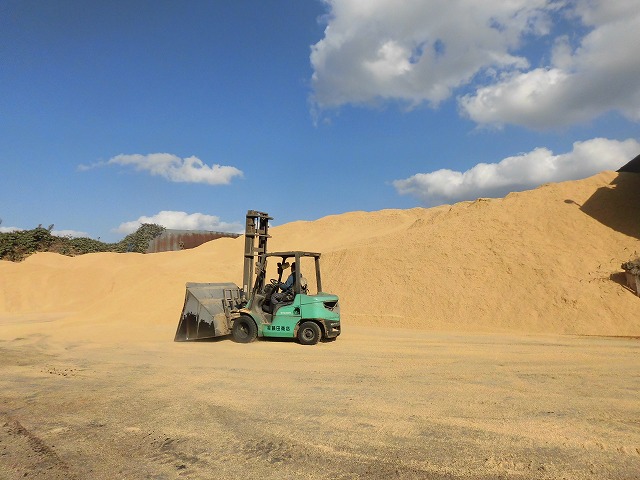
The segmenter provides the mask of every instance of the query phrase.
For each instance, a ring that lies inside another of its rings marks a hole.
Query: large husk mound
[[[297,249],[323,252],[323,290],[340,295],[345,335],[353,323],[380,329],[399,327],[425,330],[610,335],[640,335],[640,299],[625,287],[621,264],[639,256],[640,248],[640,174],[605,172],[584,180],[545,185],[535,190],[511,194],[503,199],[485,199],[427,209],[356,212],[327,217],[311,222],[295,222],[272,228],[269,247],[271,251]],[[0,262],[0,317],[22,328],[72,339],[101,341],[150,340],[171,341],[181,312],[186,282],[241,282],[244,238],[215,240],[192,250],[145,255],[139,254],[96,253],[72,258],[50,253],[39,253],[20,263]]]

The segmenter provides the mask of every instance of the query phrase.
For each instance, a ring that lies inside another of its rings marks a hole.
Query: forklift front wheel
[[[303,345],[314,345],[318,343],[322,335],[320,327],[316,323],[311,321],[308,321],[301,324],[298,331],[297,336],[299,342]]]
[[[232,331],[233,338],[236,342],[241,343],[249,343],[254,341],[257,337],[257,327],[253,319],[247,316],[243,315],[236,319],[233,326]]]

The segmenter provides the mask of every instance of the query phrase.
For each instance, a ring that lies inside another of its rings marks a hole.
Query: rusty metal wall
[[[155,238],[150,242],[146,253],[156,253],[166,251],[173,251],[185,249],[190,249],[198,246],[206,242],[220,238],[237,238],[241,234],[233,233],[201,231],[172,230],[165,230],[161,235]]]

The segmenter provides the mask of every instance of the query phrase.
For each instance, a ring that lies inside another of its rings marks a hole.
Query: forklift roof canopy
[[[322,255],[320,253],[301,251],[286,251],[282,252],[276,252],[268,253],[264,256],[273,257],[271,256],[286,258],[299,256],[300,257],[309,257],[318,258]]]

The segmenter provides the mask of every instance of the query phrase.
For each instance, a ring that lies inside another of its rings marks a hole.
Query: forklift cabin
[[[297,294],[309,295],[310,286],[303,274],[303,269],[311,267],[311,262],[303,263],[303,259],[312,259],[315,272],[313,286],[316,294],[322,292],[321,276],[319,263],[320,257],[319,253],[299,251],[269,253],[261,256],[257,266],[257,275],[253,291],[246,308],[259,314],[266,323],[270,323],[279,308],[293,303]],[[292,272],[294,276],[294,282],[289,292],[282,292],[281,285],[286,277],[285,272],[295,264],[296,268]],[[271,278],[267,283],[266,279],[268,271],[268,260],[272,257],[277,260],[276,278]],[[280,292],[281,298],[275,305],[273,295]]]

